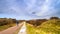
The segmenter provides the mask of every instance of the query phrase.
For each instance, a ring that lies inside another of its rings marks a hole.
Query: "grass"
[[[8,25],[0,26],[0,31],[2,31],[8,28],[16,25],[17,24],[10,24]]]
[[[46,22],[45,22],[38,27],[30,26],[32,25],[27,24],[27,34],[60,34],[60,20],[50,20]]]
[[[36,29],[36,28],[28,24],[27,24],[26,28],[27,26],[27,34],[37,34]]]

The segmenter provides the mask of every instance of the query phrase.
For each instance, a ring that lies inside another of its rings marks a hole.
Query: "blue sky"
[[[53,16],[55,16],[60,17],[60,0],[0,0],[0,18],[10,18],[23,19],[29,20],[30,19],[34,19],[45,18],[49,18]]]

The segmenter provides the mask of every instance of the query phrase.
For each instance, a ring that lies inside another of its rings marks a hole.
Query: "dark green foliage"
[[[4,18],[0,18],[0,26],[3,26],[4,25],[16,23],[16,19],[14,19],[8,18],[10,19]]]
[[[35,26],[38,26],[42,24],[44,22],[48,20],[45,19],[37,19],[35,24],[37,25]]]
[[[57,17],[52,17],[49,19],[60,19]]]
[[[35,19],[37,20],[32,20],[26,21],[26,22],[35,26],[39,26],[40,25],[44,22],[48,20],[46,19]]]

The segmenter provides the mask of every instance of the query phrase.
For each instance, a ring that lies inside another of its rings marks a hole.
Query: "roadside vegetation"
[[[8,24],[10,25],[6,25],[0,26],[0,31],[2,31],[8,28],[16,25],[17,24]]]
[[[41,23],[41,24],[37,26],[38,25],[33,25],[29,23],[27,23],[26,27],[27,25],[27,34],[60,34],[60,19],[57,17],[51,17],[50,19],[46,21]],[[37,21],[36,23],[38,23]]]
[[[10,19],[6,18],[0,18],[0,31],[4,30],[8,28],[16,25],[16,19],[14,19],[8,18]]]
[[[2,31],[9,28],[9,27],[16,26],[17,22],[18,22],[19,25],[21,23],[26,20],[18,20],[11,18],[0,18],[0,31]]]

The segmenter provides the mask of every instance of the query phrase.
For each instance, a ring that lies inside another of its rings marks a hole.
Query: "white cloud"
[[[55,11],[57,10],[53,8],[55,7],[51,4],[55,2],[51,0],[45,0],[44,4],[41,6],[39,7],[41,7],[39,12],[34,15],[40,16],[44,16],[53,14],[53,12],[56,13]],[[38,9],[39,9],[39,8],[38,7]]]
[[[35,4],[36,0],[27,0],[29,1],[25,0],[27,5],[27,7],[25,9],[27,13],[30,13],[34,10],[31,8],[33,8]],[[32,9],[32,11],[30,10]]]
[[[7,3],[5,4],[7,7],[4,6],[5,8],[2,8],[3,10],[2,11],[6,11],[4,13],[6,12],[6,14],[8,13],[8,14],[13,14],[17,16],[19,15],[19,17],[21,16],[21,17],[25,17],[27,15],[29,16],[29,18],[33,18],[32,16],[35,16],[35,18],[38,18],[40,15],[41,17],[47,16],[47,15],[54,16],[52,14],[54,14],[55,13],[56,14],[57,11],[56,8],[54,7],[55,5],[60,3],[60,0],[5,0]],[[35,12],[35,14],[32,14],[32,12]],[[3,2],[2,2],[3,3]],[[56,3],[55,3],[56,2]],[[4,4],[3,4],[4,5]],[[56,11],[56,12],[55,11]],[[27,14],[26,14],[27,13]],[[31,15],[31,16],[30,16]],[[38,16],[38,17],[37,16]],[[28,18],[28,17],[27,17]],[[22,19],[23,19],[23,18]]]

